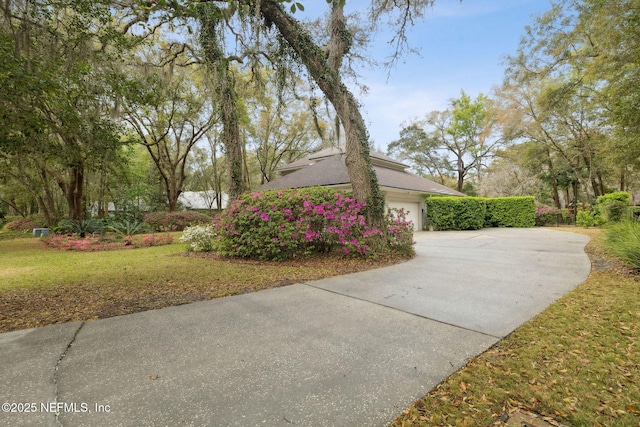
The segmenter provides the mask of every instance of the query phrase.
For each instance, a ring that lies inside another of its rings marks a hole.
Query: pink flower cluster
[[[173,243],[173,238],[169,235],[147,235],[141,238],[138,236],[126,236],[123,241],[105,241],[98,237],[88,237],[82,238],[76,235],[69,236],[65,235],[57,235],[53,234],[48,236],[43,239],[44,245],[48,248],[70,251],[75,251],[90,252],[123,249],[167,245]]]
[[[233,202],[229,208],[213,222],[216,233],[220,238],[218,248],[223,254],[266,259],[284,259],[315,252],[327,252],[337,248],[347,254],[369,255],[374,252],[384,234],[381,230],[370,228],[367,224],[363,212],[364,204],[345,194],[324,188],[310,188],[312,189],[256,192],[244,196],[240,199]]]

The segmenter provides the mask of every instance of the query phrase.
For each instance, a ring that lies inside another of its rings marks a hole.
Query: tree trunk
[[[84,219],[84,169],[82,165],[77,165],[69,169],[69,181],[65,183],[60,183],[60,186],[66,198],[69,210],[69,218],[72,220],[80,221]]]
[[[547,162],[549,168],[549,172],[551,179],[553,194],[553,198],[555,206],[558,210],[562,208],[559,195],[558,186],[555,170],[551,156],[549,148],[546,146]]]
[[[348,89],[342,82],[338,71],[327,61],[325,52],[315,44],[311,36],[300,24],[296,19],[287,14],[280,3],[276,0],[262,0],[258,3],[262,15],[268,23],[273,23],[290,46],[297,54],[318,86],[329,100],[335,109],[345,129],[346,145],[345,149],[346,153],[345,162],[355,198],[361,202],[366,201],[367,205],[366,214],[370,225],[384,229],[384,198],[379,189],[377,177],[372,167],[370,157],[368,135],[364,121],[360,113],[358,103]],[[336,13],[335,8],[331,13]]]
[[[200,11],[201,33],[200,37],[205,55],[205,60],[212,70],[217,98],[220,103],[221,117],[223,128],[222,140],[225,147],[227,162],[227,169],[228,191],[230,201],[237,199],[247,189],[243,172],[243,152],[241,144],[237,106],[237,95],[235,88],[234,78],[229,66],[229,61],[225,56],[217,32],[217,27],[221,22],[221,12],[215,5],[207,5]]]

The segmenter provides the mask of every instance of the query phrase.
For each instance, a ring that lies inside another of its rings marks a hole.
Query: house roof
[[[180,193],[178,200],[186,209],[206,210],[211,209],[218,209],[216,198],[216,192],[212,190],[206,191],[185,191]],[[221,196],[222,207],[226,207],[228,204],[228,195],[224,193]]]
[[[306,158],[296,161],[277,170],[283,175],[263,185],[258,189],[262,190],[324,186],[349,185],[350,181],[344,159],[344,151],[339,148],[331,148],[319,152]],[[404,170],[409,167],[379,152],[372,152],[371,156],[373,168],[378,178],[379,186],[387,188],[436,195],[464,196],[464,194]]]

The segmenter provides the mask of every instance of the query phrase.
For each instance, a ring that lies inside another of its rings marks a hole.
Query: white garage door
[[[415,230],[419,230],[421,223],[420,219],[421,215],[420,203],[408,202],[389,201],[387,204],[387,208],[392,209],[404,209],[407,220],[410,220],[413,224]]]

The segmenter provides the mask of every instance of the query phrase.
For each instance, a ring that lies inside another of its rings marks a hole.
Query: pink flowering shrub
[[[319,187],[299,190],[277,190],[245,194],[238,200],[234,201],[228,209],[213,221],[215,233],[219,237],[216,242],[216,249],[223,254],[242,257],[251,257],[263,259],[286,259],[301,255],[317,252],[328,252],[337,249],[346,254],[373,255],[384,245],[383,239],[385,235],[384,231],[368,227],[362,212],[363,205],[346,193]]]
[[[173,238],[169,235],[126,236],[122,241],[111,241],[103,239],[99,237],[86,237],[82,238],[77,235],[65,235],[51,234],[41,239],[47,248],[71,251],[93,252],[98,251],[114,250],[166,245],[173,243]]]
[[[32,215],[9,222],[6,226],[9,230],[22,232],[25,233],[29,233],[35,228],[42,228],[47,226],[43,215]]]
[[[167,231],[182,231],[187,227],[191,225],[207,224],[211,222],[211,217],[202,213],[190,211],[186,211],[182,212],[155,212],[144,215],[144,221],[152,227],[156,231],[166,232]]]
[[[414,255],[413,226],[412,222],[406,220],[406,212],[402,209],[390,209],[388,213],[387,222],[387,234],[389,249],[395,251],[408,255]]]
[[[559,210],[546,205],[542,205],[535,208],[535,226],[556,225],[558,221],[558,216],[561,212]]]

